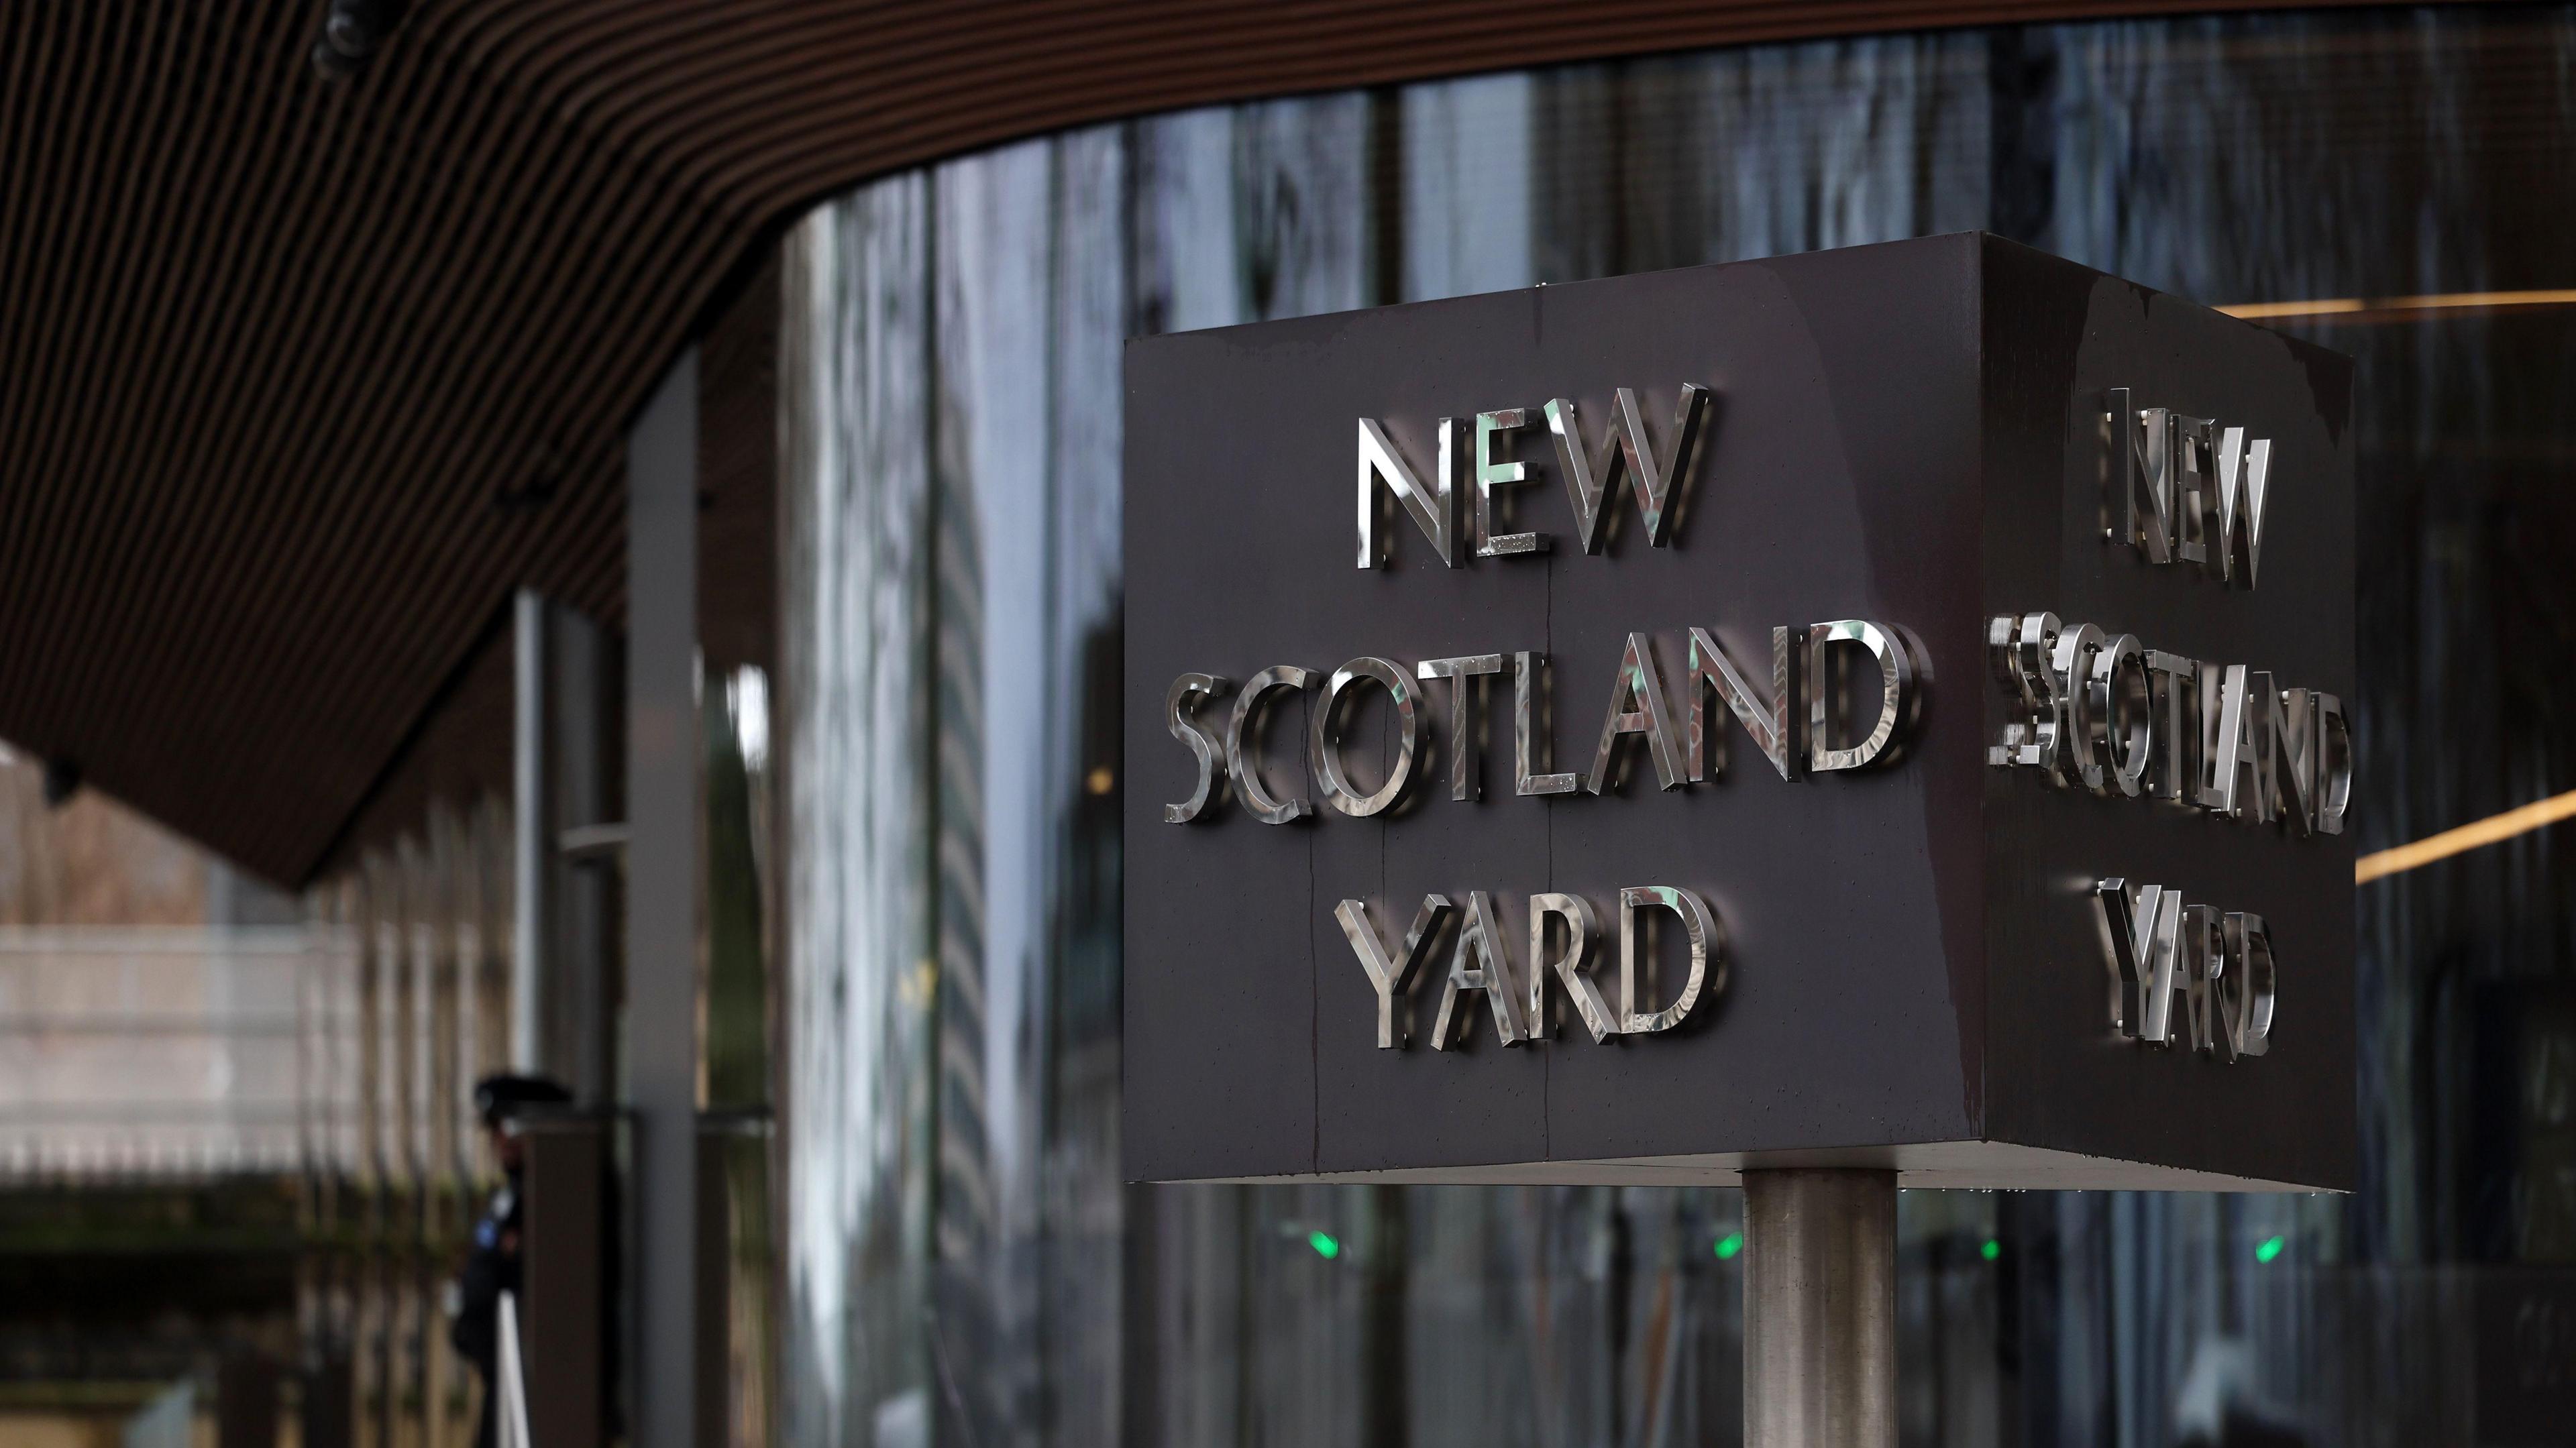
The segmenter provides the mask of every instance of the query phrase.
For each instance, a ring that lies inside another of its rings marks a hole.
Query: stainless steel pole
[[[547,807],[552,794],[547,773],[547,602],[537,591],[522,588],[514,598],[514,705],[513,728],[514,784],[514,888],[510,1002],[511,1010],[510,1069],[523,1073],[545,1073],[544,1046],[550,1034],[545,1014],[550,1001],[541,983],[549,977],[554,942],[548,937],[548,893],[554,854]]]
[[[1784,1169],[1745,1172],[1744,1448],[1894,1448],[1896,1442],[1894,1300],[1897,1188],[1892,1170]]]
[[[633,426],[627,449],[629,480],[628,655],[625,1052],[634,1137],[632,1177],[639,1252],[629,1301],[638,1341],[632,1364],[632,1448],[707,1448],[698,1397],[701,1336],[722,1326],[701,1321],[699,1307],[698,1032],[698,709],[695,693],[698,477],[698,352],[684,351]]]

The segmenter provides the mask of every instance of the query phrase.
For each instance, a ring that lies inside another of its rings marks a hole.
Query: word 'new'
[[[1576,405],[1570,398],[1552,399],[1542,408],[1513,407],[1442,419],[1437,424],[1434,466],[1426,479],[1376,419],[1357,420],[1357,567],[1368,570],[1386,563],[1390,544],[1382,500],[1389,495],[1413,521],[1446,566],[1457,567],[1467,553],[1458,504],[1468,485],[1475,495],[1475,557],[1539,556],[1552,550],[1551,535],[1535,531],[1499,532],[1497,490],[1530,481],[1526,462],[1497,455],[1513,434],[1545,419],[1572,512],[1576,538],[1585,554],[1600,552],[1619,480],[1625,476],[1636,499],[1648,545],[1664,547],[1694,465],[1709,409],[1709,390],[1687,383],[1680,388],[1674,419],[1661,450],[1653,445],[1634,389],[1616,389],[1608,426],[1597,443],[1586,443]]]
[[[2272,448],[2271,439],[2248,439],[2244,427],[2229,427],[2162,408],[2132,408],[2130,388],[2110,389],[2111,461],[2104,532],[2105,542],[2131,544],[2152,564],[2190,564],[2223,581],[2240,581],[2246,589],[2255,588],[2261,555]]]

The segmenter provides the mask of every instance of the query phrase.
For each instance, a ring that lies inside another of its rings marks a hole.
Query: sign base
[[[1894,1338],[1897,1174],[1888,1170],[1790,1169],[1744,1172],[1746,1243],[1744,1277],[1744,1443],[1747,1448],[1893,1448],[1897,1442]]]
[[[1996,1141],[1954,1141],[1880,1146],[1602,1158],[1332,1172],[1164,1179],[1246,1184],[1334,1183],[1395,1185],[1742,1186],[1761,1173],[1801,1169],[1887,1171],[1906,1189],[2069,1190],[2178,1190],[2244,1192],[2316,1192],[2314,1184],[2198,1171]]]

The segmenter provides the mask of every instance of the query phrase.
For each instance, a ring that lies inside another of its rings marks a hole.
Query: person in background
[[[545,1077],[503,1074],[486,1077],[475,1085],[474,1102],[486,1129],[491,1152],[505,1176],[476,1225],[458,1286],[458,1305],[450,1336],[456,1350],[475,1365],[484,1383],[476,1448],[495,1448],[497,1437],[499,1306],[501,1294],[521,1291],[521,1198],[525,1146],[517,1128],[521,1117],[535,1109],[567,1106],[572,1098],[567,1088]]]

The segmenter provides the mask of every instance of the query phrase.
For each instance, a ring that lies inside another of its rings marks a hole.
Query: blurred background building
[[[643,1444],[1674,1444],[1736,1441],[1741,1207],[1719,1189],[1133,1186],[1119,1182],[1119,345],[1131,336],[1981,227],[2329,344],[2359,358],[2359,830],[2362,1188],[2348,1198],[1908,1193],[1902,1206],[1902,1427],[1906,1444],[2563,1444],[2576,1417],[2576,921],[2565,836],[2521,810],[2576,787],[2576,7],[1924,4],[1069,8],[271,3],[0,10],[0,550],[0,1360],[0,1439],[434,1448],[470,1441],[476,1390],[446,1344],[443,1289],[493,1176],[464,1093],[502,1065],[560,1075],[604,1146],[595,1439]],[[316,71],[326,14],[359,11],[379,40]],[[571,1361],[552,1337],[531,1345],[541,1395]],[[2499,816],[2475,850],[2402,851]]]
[[[96,792],[80,791],[49,805],[46,772],[36,761],[0,751],[0,1182],[0,1373],[0,1441],[84,1443],[130,1421],[187,1427],[242,1364],[286,1360],[294,1345],[299,1186],[304,1168],[306,930],[300,904]],[[309,1040],[346,1035],[314,1026]]]

